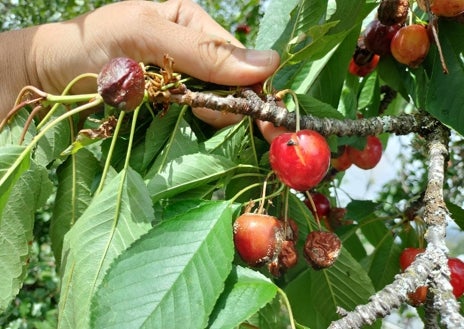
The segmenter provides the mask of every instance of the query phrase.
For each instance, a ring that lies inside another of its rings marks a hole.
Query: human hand
[[[107,5],[69,21],[44,25],[37,27],[29,55],[32,71],[40,87],[47,92],[60,92],[75,77],[85,72],[98,72],[107,61],[114,57],[125,56],[141,62],[162,65],[164,54],[168,54],[175,60],[174,69],[202,80],[224,85],[251,85],[262,81],[274,72],[279,63],[279,56],[274,50],[262,51],[246,49],[193,1],[171,0],[163,3],[157,3],[146,1],[126,1]],[[227,115],[220,112],[202,109],[194,109],[195,114],[206,122],[219,127],[238,121],[241,117],[233,114]],[[94,80],[86,79],[76,85],[73,91],[80,93],[92,92],[96,88]]]

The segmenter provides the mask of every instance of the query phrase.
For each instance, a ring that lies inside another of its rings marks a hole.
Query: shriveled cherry
[[[244,213],[236,219],[233,226],[234,238],[234,244],[237,251],[242,260],[249,265],[256,267],[264,265],[276,257],[280,247],[279,245],[283,237],[282,224],[276,217],[262,214]]]
[[[305,242],[303,253],[307,261],[311,266],[312,268],[317,270],[326,268],[332,266],[338,257],[340,253],[342,245],[341,241],[336,234],[331,232],[319,231],[313,231],[309,233]]]
[[[409,0],[382,0],[378,8],[377,12],[377,16],[380,22],[385,25],[390,25],[403,24],[406,20],[408,15],[409,9]]]
[[[457,16],[464,12],[464,1],[460,0],[430,0],[430,11],[438,16],[448,17],[452,17]],[[426,10],[425,0],[417,0],[418,4],[423,11],[427,11]]]
[[[348,148],[348,154],[350,159],[353,164],[360,168],[365,170],[374,168],[379,162],[381,158],[382,154],[382,144],[379,138],[375,136],[367,136],[366,144],[364,149],[360,150],[354,147],[350,146]]]
[[[464,293],[464,262],[462,261],[458,258],[449,258],[448,261],[448,265],[450,269],[451,276],[450,277],[450,282],[453,288],[453,293],[456,298],[457,298],[461,297]]]
[[[105,103],[124,111],[133,111],[136,107],[140,105],[144,97],[145,86],[144,73],[140,65],[135,61],[129,58],[123,57],[118,57],[111,60],[102,68],[97,78],[97,87],[98,92],[102,97]]]
[[[324,137],[315,131],[309,130],[299,130],[301,131],[290,133],[284,133],[274,138],[271,144],[269,156],[270,163],[272,168],[280,180],[288,186],[298,191],[305,191],[310,189],[319,184],[326,174],[328,170],[330,162],[330,149]]]
[[[413,24],[411,25],[405,26],[398,30],[391,42],[390,49],[393,56],[398,62],[402,63],[414,68],[419,66],[428,54],[430,47],[429,35],[425,26],[417,24]]]
[[[381,55],[385,55],[390,54],[390,47],[391,41],[396,33],[401,27],[401,24],[390,25],[386,25],[382,24],[379,20],[372,20],[366,27],[363,32],[364,40],[365,47],[369,50],[376,54]]]
[[[314,192],[310,194],[312,200],[314,204],[314,207],[309,199],[306,199],[304,202],[309,209],[313,214],[313,216],[316,216],[316,213],[318,218],[321,218],[328,215],[330,211],[330,202],[327,197],[323,194],[318,192]]]
[[[349,157],[348,150],[347,146],[343,146],[343,148],[341,154],[336,157],[332,157],[331,159],[331,163],[332,167],[336,169],[338,171],[344,171],[348,169],[352,164],[352,163]]]

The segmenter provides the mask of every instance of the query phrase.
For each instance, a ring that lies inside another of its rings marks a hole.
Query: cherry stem
[[[263,185],[261,198],[259,203],[258,214],[262,214],[264,209],[264,205],[266,198],[266,190],[268,181],[270,177],[273,173],[273,171],[272,171],[268,173],[264,181]]]
[[[44,108],[40,105],[38,105],[32,110],[27,119],[24,125],[22,132],[20,136],[19,144],[21,145],[23,142],[25,138],[25,136],[33,119],[37,113],[38,113]]]
[[[313,210],[313,214],[316,220],[318,227],[319,230],[321,230],[321,226],[320,221],[315,204],[313,199],[311,195],[312,194],[307,191],[305,193],[310,203],[311,207]]]
[[[296,329],[296,325],[294,319],[292,309],[289,301],[287,296],[283,290],[281,288],[277,287],[277,290],[283,300],[288,312],[290,322],[290,326],[292,329]]]
[[[2,186],[10,176],[14,172],[24,159],[33,149],[38,142],[47,132],[50,129],[60,122],[73,116],[74,115],[79,113],[99,104],[100,100],[97,99],[93,101],[86,104],[80,106],[74,109],[63,114],[48,124],[38,133],[34,137],[14,162],[3,175],[0,179],[0,186]]]
[[[296,91],[294,91],[290,89],[284,89],[286,90],[279,91],[276,95],[276,97],[282,99],[285,95],[289,94],[292,98],[294,102],[295,106],[295,126],[296,126],[295,130],[297,133],[300,129],[300,118],[299,105],[298,98],[295,92]]]
[[[105,181],[107,175],[110,167],[112,155],[113,155],[117,139],[118,136],[122,125],[122,122],[126,112],[122,111],[121,111],[113,134],[112,139],[108,153],[107,159],[106,159],[102,175],[101,180],[97,189],[95,193],[95,196],[99,194],[103,188]]]

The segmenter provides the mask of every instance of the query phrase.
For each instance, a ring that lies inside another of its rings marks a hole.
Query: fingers
[[[289,132],[289,130],[283,126],[277,127],[271,122],[258,120],[257,119],[256,123],[261,132],[268,143],[271,144],[272,140],[283,133]]]

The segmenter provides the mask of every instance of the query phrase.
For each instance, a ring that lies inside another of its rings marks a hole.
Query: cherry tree
[[[451,189],[457,182],[449,175],[461,155],[450,137],[464,133],[464,119],[460,113],[464,95],[458,92],[464,81],[464,29],[461,10],[448,15],[441,1],[297,1],[271,0],[260,22],[255,42],[257,48],[278,50],[282,63],[276,72],[259,86],[229,87],[207,84],[176,71],[175,59],[166,54],[162,68],[124,58],[113,59],[99,74],[85,74],[97,80],[99,90],[87,95],[51,94],[34,86],[25,86],[10,114],[0,125],[0,261],[3,271],[0,281],[0,311],[4,310],[23,285],[36,212],[53,196],[50,236],[60,278],[58,328],[361,328],[366,325],[379,328],[383,318],[403,305],[414,304],[426,328],[460,328],[464,322],[459,300],[464,284],[463,262],[449,255],[445,231],[451,220],[463,229],[462,212]],[[338,204],[337,190],[350,165],[369,170],[377,164],[392,134],[413,136],[416,155],[425,161],[426,174],[418,189],[396,204],[386,204],[385,200],[352,200],[345,208]],[[191,107],[206,107],[218,111],[245,114],[243,121],[219,130],[207,126],[192,114]],[[255,125],[258,118],[291,131],[268,142]],[[406,247],[421,250],[400,265]],[[113,87],[128,77],[123,98]],[[251,28],[243,23],[235,28],[246,36]],[[420,300],[410,297],[422,287],[427,287]],[[77,123],[80,112],[88,115]],[[446,1],[460,6],[463,1]],[[114,74],[125,70],[131,75]],[[36,116],[45,109],[46,116]]]

